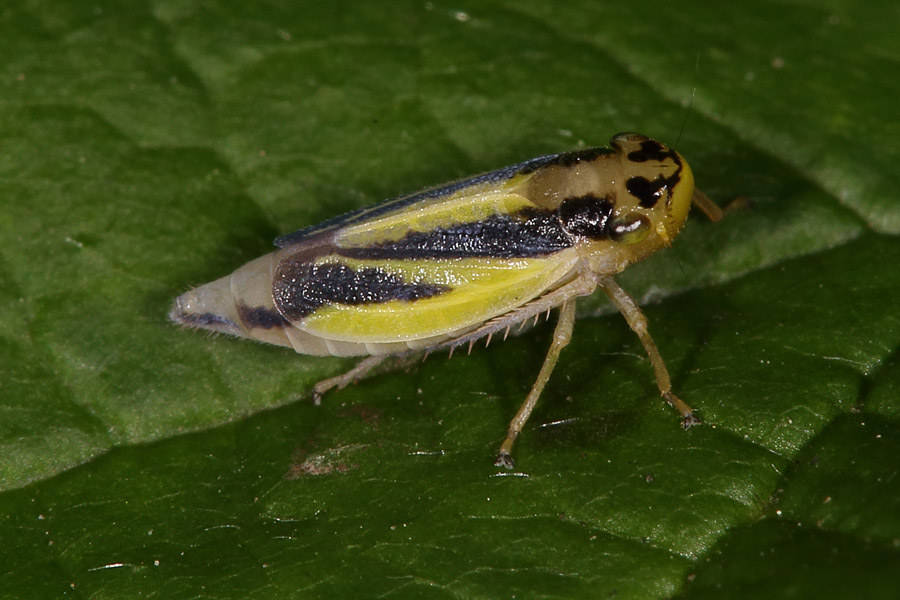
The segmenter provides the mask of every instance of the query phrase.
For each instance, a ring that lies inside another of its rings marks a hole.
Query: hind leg
[[[322,396],[329,391],[342,389],[348,385],[362,379],[373,369],[384,362],[391,355],[382,355],[378,356],[370,356],[362,360],[358,363],[350,370],[340,375],[319,381],[315,385],[313,389],[313,399],[315,405],[320,405]]]

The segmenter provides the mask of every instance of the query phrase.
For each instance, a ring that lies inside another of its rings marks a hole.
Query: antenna
[[[674,145],[673,149],[677,150],[678,145],[685,129],[686,124],[691,113],[694,99],[696,95],[697,88],[696,84],[692,87],[692,91],[682,124]],[[699,73],[700,55],[698,52],[695,67],[695,82],[698,77]]]

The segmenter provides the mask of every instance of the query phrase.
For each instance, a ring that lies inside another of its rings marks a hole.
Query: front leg
[[[650,360],[654,370],[658,387],[663,398],[682,415],[682,428],[687,429],[693,426],[700,424],[700,420],[694,415],[692,408],[672,392],[669,374],[664,362],[648,330],[648,322],[644,314],[633,298],[618,285],[612,277],[607,276],[600,279],[599,284],[639,338]]]

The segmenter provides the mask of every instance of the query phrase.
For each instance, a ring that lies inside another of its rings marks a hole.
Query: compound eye
[[[609,225],[608,230],[610,239],[615,242],[626,245],[632,245],[640,242],[647,238],[651,228],[651,224],[648,218],[642,215],[636,214],[629,214],[614,219]]]

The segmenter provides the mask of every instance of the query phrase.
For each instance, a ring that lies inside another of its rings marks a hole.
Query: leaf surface
[[[305,3],[172,0],[80,3],[34,0],[0,10],[5,61],[0,71],[0,459],[0,590],[15,598],[484,597],[749,598],[894,597],[900,535],[900,371],[898,365],[900,274],[900,146],[896,117],[899,8],[889,2],[627,3]],[[490,465],[497,445],[537,373],[552,332],[548,325],[465,356],[435,357],[409,370],[376,376],[311,404],[311,384],[349,368],[353,362],[297,356],[283,349],[178,329],[165,318],[173,297],[267,252],[273,237],[385,198],[545,154],[606,143],[610,135],[631,129],[677,145],[706,193],[728,207],[725,220],[714,225],[695,215],[674,246],[623,274],[621,284],[642,301],[678,392],[695,407],[706,425],[684,432],[658,394],[638,340],[600,298],[584,301],[575,334],[516,449],[519,471],[499,473]]]

